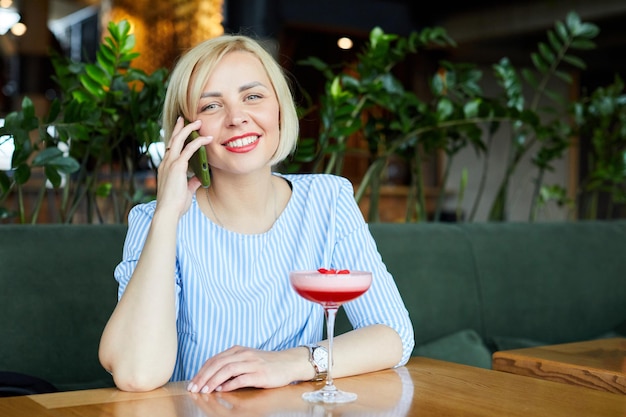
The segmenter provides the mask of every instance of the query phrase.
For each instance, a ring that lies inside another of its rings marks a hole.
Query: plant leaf
[[[17,184],[25,184],[29,179],[31,175],[31,170],[29,166],[25,163],[21,163],[14,171],[14,179]]]
[[[102,87],[102,85],[90,77],[86,74],[80,74],[79,77],[81,84],[87,91],[101,101],[106,95],[106,91]]]
[[[592,41],[587,39],[573,39],[570,45],[573,49],[586,50],[591,50],[596,48],[596,44]]]
[[[32,165],[35,166],[44,166],[48,164],[52,161],[59,157],[62,157],[63,155],[62,151],[56,147],[51,147],[44,149],[40,152],[33,158]]]
[[[556,21],[558,22],[555,22],[555,28],[556,32],[560,38],[563,42],[564,43],[568,43],[570,39],[569,35],[568,30],[564,23],[560,21]]]
[[[539,52],[540,52],[542,56],[547,62],[551,63],[555,61],[555,56],[548,46],[545,43],[541,42],[538,45]]]
[[[557,51],[563,49],[563,44],[559,38],[555,33],[555,32],[551,30],[547,32],[548,39],[553,50]]]
[[[99,197],[108,197],[111,193],[113,187],[111,182],[106,182],[101,184],[100,184],[96,190],[96,195]]]
[[[5,194],[10,190],[10,189],[12,181],[11,180],[6,173],[6,172],[0,170],[0,189],[4,195]]]
[[[57,170],[50,166],[45,166],[44,169],[44,173],[46,177],[50,182],[54,188],[58,188],[61,184],[62,180],[61,176]]]
[[[85,68],[87,74],[96,82],[102,86],[106,86],[110,85],[111,77],[105,70],[98,66],[94,64],[88,64]]]
[[[44,118],[46,124],[50,124],[54,122],[57,118],[59,115],[61,111],[61,104],[59,100],[58,99],[54,99],[51,103],[49,109],[48,114],[45,119]]]
[[[572,55],[566,54],[562,56],[562,58],[564,62],[566,62],[575,67],[583,70],[587,68],[586,64],[583,60],[578,57]]]
[[[537,53],[532,53],[531,56],[532,61],[536,68],[542,73],[547,73],[549,69],[545,62],[543,60],[541,56]]]
[[[102,44],[96,53],[96,58],[99,65],[112,77],[115,73],[115,61],[114,56],[108,45]]]
[[[562,71],[558,71],[558,70],[554,72],[554,75],[564,81],[568,84],[572,84],[573,82],[573,80],[570,74]]]

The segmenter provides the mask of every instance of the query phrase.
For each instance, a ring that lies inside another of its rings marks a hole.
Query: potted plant
[[[613,83],[607,86],[597,88],[588,96],[574,103],[572,107],[574,129],[580,136],[588,139],[589,147],[586,153],[586,172],[581,181],[577,196],[582,218],[589,219],[624,217],[623,210],[626,204],[626,94],[624,90],[624,81],[617,75]],[[567,200],[563,203],[572,203]]]
[[[13,140],[15,149],[10,173],[0,171],[0,217],[23,223],[36,223],[46,194],[53,193],[58,222],[73,223],[80,214],[82,223],[124,222],[131,206],[142,199],[144,187],[136,185],[136,177],[142,156],[149,145],[160,139],[160,114],[165,93],[168,71],[161,68],[150,74],[131,66],[138,54],[134,51],[135,39],[126,20],[117,23],[108,23],[108,34],[100,45],[95,63],[76,62],[58,55],[53,56],[55,79],[59,87],[60,97],[52,102],[46,114],[40,118],[36,117],[33,103],[28,97],[23,100],[21,109],[7,115],[4,127],[0,128],[0,140]],[[29,207],[24,202],[24,188],[33,184],[39,188],[35,202]],[[10,196],[16,197],[14,207],[6,206]]]
[[[547,31],[547,41],[538,44],[538,51],[530,56],[535,68],[518,71],[506,57],[493,65],[494,76],[502,90],[500,96],[488,97],[481,88],[482,71],[470,63],[454,63],[441,60],[430,81],[431,95],[427,100],[406,89],[393,74],[393,68],[410,54],[423,53],[432,47],[449,48],[455,45],[442,28],[426,28],[407,37],[384,33],[379,27],[371,31],[369,41],[354,64],[346,64],[338,70],[314,57],[301,63],[318,68],[328,81],[319,102],[320,126],[319,138],[302,138],[292,169],[301,169],[303,162],[315,172],[342,173],[342,161],[347,152],[353,151],[347,145],[349,135],[359,134],[366,138],[369,164],[358,186],[355,196],[358,202],[367,191],[371,196],[368,222],[378,221],[377,196],[383,169],[395,155],[401,154],[409,161],[412,174],[407,201],[406,221],[427,220],[421,162],[445,154],[445,165],[440,183],[439,199],[434,214],[434,221],[439,219],[450,166],[455,156],[469,146],[486,161],[494,135],[506,124],[510,129],[510,153],[506,168],[490,211],[489,221],[506,221],[510,181],[522,158],[532,152],[531,159],[537,171],[533,208],[545,202],[545,197],[556,196],[554,185],[544,184],[544,174],[569,146],[573,131],[569,121],[571,108],[566,98],[549,87],[549,81],[556,79],[567,84],[573,83],[567,69],[585,70],[585,62],[574,53],[595,47],[593,40],[599,31],[595,25],[581,21],[575,12],[571,12],[563,22],[557,20],[554,30]],[[488,169],[484,167],[481,182],[474,206],[481,197]],[[522,91],[529,86],[533,97],[527,101]],[[459,195],[462,199],[465,179],[461,180]],[[472,208],[467,219],[472,220],[475,212]],[[534,208],[529,215],[529,221],[534,219]]]
[[[287,171],[299,171],[306,163],[307,171],[343,174],[345,156],[352,153],[366,154],[367,167],[358,181],[355,198],[359,202],[367,195],[369,199],[368,222],[380,221],[378,202],[386,167],[399,158],[408,163],[410,175],[404,221],[440,220],[451,164],[460,152],[471,147],[484,163],[478,192],[468,213],[459,210],[469,173],[465,172],[458,186],[457,220],[473,221],[489,173],[487,162],[494,138],[506,125],[510,131],[510,152],[488,220],[507,221],[511,178],[523,157],[530,158],[535,169],[533,202],[528,219],[534,221],[537,209],[551,200],[571,205],[562,186],[545,183],[545,175],[571,144],[571,137],[576,134],[592,138],[594,152],[590,152],[589,177],[581,184],[580,203],[598,207],[597,196],[610,194],[611,204],[623,204],[623,155],[625,108],[621,80],[573,103],[549,87],[549,80],[572,84],[568,70],[585,70],[585,62],[574,53],[592,48],[599,28],[583,21],[572,11],[563,22],[558,21],[532,56],[533,68],[517,70],[505,56],[491,67],[502,93],[492,98],[481,91],[482,72],[476,65],[439,60],[429,82],[429,97],[418,96],[394,75],[394,68],[416,54],[428,54],[434,48],[440,52],[456,46],[442,27],[427,28],[404,37],[373,28],[367,44],[354,63],[336,68],[312,56],[301,63],[317,68],[326,79],[325,89],[314,111],[319,113],[320,127],[318,137],[302,137],[291,163],[280,168]],[[61,93],[44,116],[37,119],[32,102],[26,97],[20,110],[9,114],[0,132],[0,141],[10,138],[15,144],[11,172],[0,172],[0,217],[23,223],[37,223],[44,198],[52,194],[59,222],[124,222],[130,206],[152,196],[136,177],[148,145],[161,140],[159,119],[167,82],[167,70],[161,68],[150,75],[132,66],[135,41],[127,21],[110,24],[94,63],[85,64],[54,56],[55,76]],[[423,162],[436,160],[444,162],[435,208],[428,213]],[[24,204],[24,189],[39,187],[34,205]],[[352,148],[348,139],[357,134],[365,139],[365,148]],[[597,216],[598,209],[592,209],[587,216]]]

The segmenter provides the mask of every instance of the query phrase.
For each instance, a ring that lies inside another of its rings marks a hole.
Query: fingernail
[[[222,387],[221,385],[215,388],[216,393],[217,392],[221,392],[222,391]]]
[[[187,390],[191,392],[198,392],[198,388],[197,385],[192,382],[188,385]]]
[[[201,391],[201,393],[205,394],[209,392],[209,388],[206,386],[204,386]]]

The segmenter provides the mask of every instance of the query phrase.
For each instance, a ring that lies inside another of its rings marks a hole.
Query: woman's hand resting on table
[[[207,360],[199,371],[191,380],[187,389],[191,392],[209,393],[215,391],[230,391],[245,387],[272,388],[284,386],[296,381],[313,377],[314,372],[311,364],[302,360],[309,354],[305,348],[294,348],[279,352],[258,350],[240,346],[234,346],[218,354]]]

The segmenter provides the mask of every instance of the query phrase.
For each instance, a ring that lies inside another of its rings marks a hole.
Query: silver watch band
[[[313,367],[315,372],[315,376],[309,381],[322,381],[326,379],[327,375],[327,371],[328,365],[326,366],[326,370],[320,370],[320,367],[316,361],[314,355],[314,351],[317,349],[322,349],[327,352],[327,350],[325,347],[315,344],[308,344],[303,346],[308,348],[309,352],[309,361]]]

